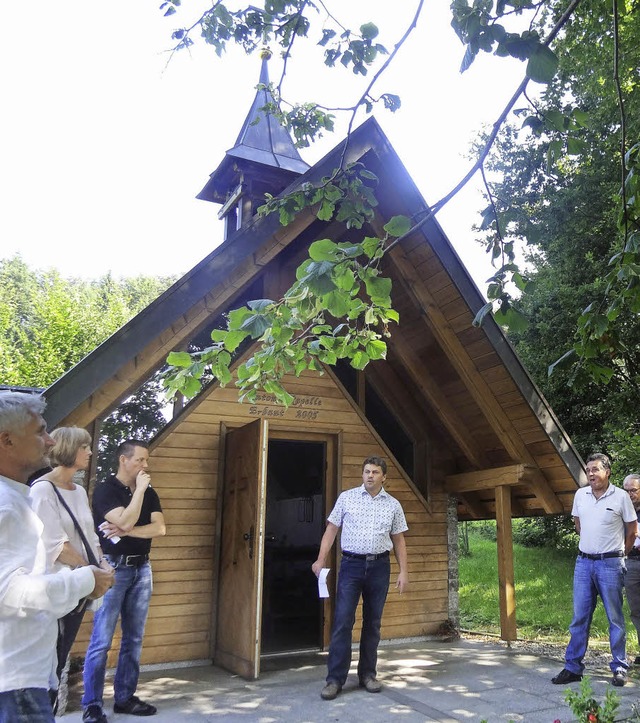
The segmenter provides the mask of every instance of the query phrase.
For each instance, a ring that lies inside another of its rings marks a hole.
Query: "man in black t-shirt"
[[[106,723],[107,719],[103,711],[103,692],[107,659],[118,618],[121,617],[122,638],[114,682],[114,712],[148,717],[156,712],[156,707],[135,697],[138,680],[141,649],[152,587],[152,580],[149,556],[152,538],[166,534],[164,518],[157,493],[151,488],[148,467],[149,454],[147,443],[137,440],[127,440],[117,448],[118,472],[95,488],[92,503],[94,521],[105,557],[115,569],[115,583],[94,618],[92,634],[85,660],[84,672],[83,723]]]

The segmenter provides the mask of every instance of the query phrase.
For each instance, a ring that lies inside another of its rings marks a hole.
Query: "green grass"
[[[576,552],[538,548],[527,548],[514,543],[514,558],[516,610],[516,621],[519,638],[533,640],[568,641],[568,628],[572,615],[572,583]],[[460,584],[460,623],[462,628],[477,632],[500,633],[496,542],[472,533],[469,536],[470,556],[460,556],[459,566]],[[608,646],[608,624],[604,610],[599,600],[592,623],[590,644]],[[625,603],[629,656],[637,647],[637,639],[635,630],[629,619]]]

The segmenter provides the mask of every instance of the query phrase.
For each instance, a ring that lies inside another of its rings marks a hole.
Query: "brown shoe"
[[[340,692],[342,688],[338,683],[331,681],[322,689],[321,694],[321,698],[325,700],[331,700],[335,699]]]
[[[380,681],[373,677],[371,677],[360,681],[360,687],[364,687],[369,693],[378,693],[382,690],[382,685]]]

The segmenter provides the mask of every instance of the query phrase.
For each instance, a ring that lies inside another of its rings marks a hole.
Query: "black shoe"
[[[119,713],[124,713],[139,716],[149,716],[154,715],[157,711],[156,707],[148,703],[142,701],[136,696],[132,696],[130,699],[122,703],[114,703],[114,712]]]
[[[82,718],[83,723],[108,723],[107,718],[102,709],[100,705],[94,704],[87,706],[84,710]]]
[[[580,674],[574,673],[564,668],[560,673],[550,680],[552,683],[558,685],[566,684],[581,681],[583,676]]]
[[[627,679],[627,675],[625,669],[618,669],[613,673],[612,684],[617,687],[623,687],[626,683]]]

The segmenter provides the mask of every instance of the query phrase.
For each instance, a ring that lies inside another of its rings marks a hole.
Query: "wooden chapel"
[[[286,410],[264,393],[255,404],[241,403],[232,384],[223,389],[214,381],[176,413],[151,442],[151,476],[166,513],[167,535],[153,543],[154,590],[143,651],[143,665],[210,660],[251,679],[259,676],[261,655],[298,650],[322,650],[328,646],[333,599],[319,600],[312,570],[327,514],[341,490],[360,484],[362,458],[376,453],[388,459],[387,489],[402,502],[409,526],[407,544],[412,588],[402,597],[391,588],[383,619],[382,639],[402,639],[436,635],[458,625],[457,576],[457,521],[476,519],[497,519],[502,638],[516,639],[511,517],[569,513],[576,488],[586,482],[581,458],[499,327],[489,318],[480,329],[471,323],[485,301],[437,222],[432,219],[388,254],[383,271],[393,280],[393,300],[401,321],[392,331],[387,359],[371,363],[361,373],[344,364],[284,380],[295,401]],[[337,221],[321,222],[307,209],[285,228],[275,215],[259,218],[254,214],[266,193],[282,194],[303,183],[316,183],[341,162],[361,162],[378,176],[376,229],[397,213],[420,219],[429,209],[377,122],[371,117],[318,163],[309,168],[276,118],[260,110],[271,97],[259,88],[237,140],[197,197],[220,205],[225,224],[225,241],[163,294],[46,390],[48,427],[78,424],[99,438],[101,421],[162,367],[169,351],[187,348],[192,341],[220,325],[224,314],[252,298],[277,298],[289,287],[310,243],[323,237],[347,241],[353,233]],[[86,622],[74,650],[83,654],[91,624]],[[267,59],[263,59],[260,83],[268,84]]]

